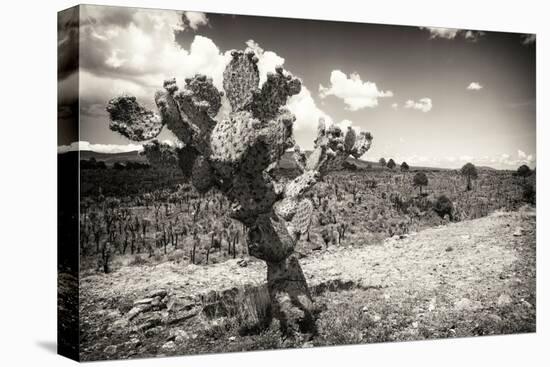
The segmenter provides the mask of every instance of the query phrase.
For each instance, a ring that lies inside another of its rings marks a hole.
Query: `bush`
[[[529,184],[524,186],[523,193],[523,200],[528,203],[534,205],[536,204],[536,192],[533,186]]]
[[[343,169],[349,170],[352,171],[356,171],[358,167],[357,166],[356,164],[350,162],[344,161],[342,165]]]
[[[446,214],[447,214],[452,221],[453,204],[450,199],[446,196],[442,195],[437,198],[437,199],[434,204],[433,208],[436,213],[442,218],[444,218]]]
[[[531,169],[526,165],[521,165],[517,170],[516,175],[520,177],[523,177],[525,183],[525,178],[531,175],[532,173]]]

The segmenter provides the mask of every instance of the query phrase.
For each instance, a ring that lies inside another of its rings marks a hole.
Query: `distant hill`
[[[88,160],[93,157],[99,161],[103,161],[108,165],[112,165],[116,162],[138,162],[143,163],[148,161],[144,156],[140,155],[138,151],[125,152],[121,153],[100,153],[92,151],[80,151],[80,159]],[[354,158],[350,156],[347,160],[347,162],[356,165],[358,169],[366,169],[370,165],[372,171],[387,169],[380,166],[378,162],[368,161]],[[292,151],[286,151],[278,164],[280,169],[288,170],[292,170],[297,168],[296,164],[294,160]],[[443,171],[454,170],[449,168],[447,168],[415,166],[411,166],[410,171]],[[497,169],[486,166],[477,166],[478,171],[497,171]],[[306,155],[310,155],[311,151],[306,151]],[[393,171],[399,171],[399,165]]]
[[[354,164],[359,169],[366,169],[370,164],[370,170],[375,171],[384,169],[388,168],[383,167],[377,162],[370,161],[359,159],[354,158],[350,156],[346,161],[349,163]],[[279,164],[279,168],[284,169],[292,169],[297,168],[295,161],[293,157],[293,152],[287,151],[280,160]],[[426,170],[435,171],[444,171],[451,170],[448,168],[426,167],[416,166],[411,166],[410,171]],[[400,171],[399,165],[393,171]],[[306,150],[306,155],[310,156],[308,155],[312,152]]]
[[[112,165],[117,162],[127,162],[129,161],[134,162],[138,162],[142,163],[147,162],[147,159],[143,156],[140,155],[138,151],[125,152],[121,153],[100,153],[92,151],[80,151],[80,160],[88,160],[92,157],[99,161],[104,161],[108,165]]]

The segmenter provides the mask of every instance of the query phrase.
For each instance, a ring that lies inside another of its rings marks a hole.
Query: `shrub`
[[[410,167],[409,166],[406,162],[403,162],[401,165],[401,171],[405,172],[409,171]]]
[[[387,167],[392,170],[396,167],[396,164],[394,160],[390,158],[388,162],[387,163]]]
[[[442,218],[444,218],[446,214],[447,214],[452,221],[453,204],[450,199],[446,196],[442,195],[437,198],[437,199],[434,204],[433,210]]]
[[[521,165],[517,170],[517,176],[522,177],[525,183],[525,178],[531,175],[532,173],[531,169],[526,165]]]
[[[528,203],[534,205],[536,204],[536,192],[533,186],[528,184],[524,186],[523,193],[523,200]]]

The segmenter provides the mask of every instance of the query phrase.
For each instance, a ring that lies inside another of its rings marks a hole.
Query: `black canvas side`
[[[57,341],[59,354],[74,360],[80,360],[79,353],[79,200],[79,151],[63,149],[79,139],[79,92],[78,77],[79,53],[79,6],[64,10],[58,13],[58,164],[57,176],[58,182],[58,241],[57,256],[58,262]]]

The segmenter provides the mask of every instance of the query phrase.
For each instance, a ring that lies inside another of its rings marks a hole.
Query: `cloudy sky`
[[[174,76],[182,84],[184,78],[200,72],[211,76],[221,90],[223,70],[230,59],[230,49],[255,48],[260,57],[259,68],[262,75],[280,65],[303,80],[302,92],[289,100],[289,107],[296,116],[295,137],[301,148],[310,149],[319,117],[340,125],[370,131],[374,137],[373,146],[365,158],[373,161],[383,157],[424,166],[457,167],[467,162],[499,168],[515,168],[520,164],[536,165],[535,128],[536,124],[535,35],[421,27],[412,27],[196,13],[176,11],[107,7],[83,6],[80,10],[80,23],[62,21],[59,36],[59,67],[60,111],[62,116],[74,106],[75,92],[72,98],[66,92],[78,79],[80,94],[80,140],[85,148],[101,151],[122,151],[140,147],[109,130],[105,105],[111,97],[124,93],[136,95],[141,102],[152,108],[154,92],[162,87],[163,80]],[[60,119],[59,145],[68,145],[74,141]],[[80,47],[79,65],[67,59],[79,41]],[[159,138],[163,140],[174,140],[169,131],[164,131]]]

